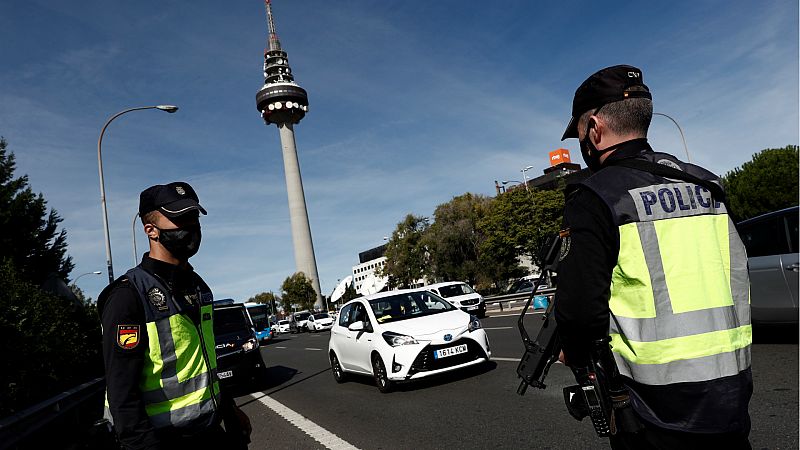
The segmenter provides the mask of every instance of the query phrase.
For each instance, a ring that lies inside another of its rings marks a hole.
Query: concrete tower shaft
[[[311,281],[317,296],[314,307],[321,308],[323,304],[319,279],[305,199],[299,163],[295,143],[293,124],[298,124],[308,110],[308,100],[306,91],[295,82],[288,60],[286,52],[282,50],[275,28],[270,0],[265,0],[269,35],[267,48],[264,53],[264,86],[257,92],[256,99],[257,107],[267,125],[276,124],[280,133],[289,206],[296,270],[305,274]]]

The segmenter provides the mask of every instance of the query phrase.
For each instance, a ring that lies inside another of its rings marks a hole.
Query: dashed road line
[[[317,351],[321,351],[323,349],[317,348],[305,348],[305,350]]]
[[[250,394],[256,399],[280,416],[321,444],[329,449],[336,450],[357,450],[357,448],[351,444],[284,405],[269,396],[260,393],[256,394]]]
[[[483,327],[484,330],[498,330],[511,329],[514,327],[509,326],[507,327]]]
[[[518,362],[522,359],[518,358],[514,358],[498,357],[492,357],[491,360],[496,361],[516,362]]]
[[[276,346],[274,348],[281,349],[285,349],[288,347],[282,346]]]

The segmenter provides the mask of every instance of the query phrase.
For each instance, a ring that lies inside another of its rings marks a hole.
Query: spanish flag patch
[[[133,349],[138,345],[139,341],[140,325],[118,325],[117,330],[117,344],[123,349]]]

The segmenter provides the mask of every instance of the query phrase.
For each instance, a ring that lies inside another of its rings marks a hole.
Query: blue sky
[[[503,2],[300,1],[274,0],[277,30],[298,83],[309,92],[310,111],[295,131],[322,288],[328,295],[357,261],[357,253],[380,244],[407,212],[430,216],[437,205],[465,192],[494,195],[494,180],[520,179],[520,168],[533,164],[535,177],[548,165],[547,153],[564,145],[579,160],[577,141],[558,141],[569,118],[573,91],[591,72],[617,63],[639,66],[654,96],[655,110],[677,118],[684,130],[692,161],[722,175],[764,148],[798,144],[798,5],[796,1]],[[0,131],[17,157],[18,174],[29,174],[31,185],[63,216],[76,275],[106,268],[95,144],[105,119],[124,108],[167,103],[181,107],[173,116],[155,110],[130,113],[112,123],[104,138],[103,155],[115,274],[120,275],[132,265],[131,223],[141,190],[150,185],[184,179],[194,185],[206,210],[203,246],[192,262],[220,298],[245,299],[261,291],[276,290],[295,267],[278,129],[264,126],[255,107],[255,92],[261,87],[266,28],[263,2],[255,1],[99,1],[61,2],[31,0],[0,2]],[[654,148],[685,157],[677,129],[665,118],[655,117],[649,136]],[[95,299],[107,280],[105,275],[82,277],[79,286]],[[139,255],[147,248],[142,234],[138,235]]]

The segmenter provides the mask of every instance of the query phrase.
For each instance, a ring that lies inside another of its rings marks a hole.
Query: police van
[[[221,383],[225,385],[236,385],[255,380],[266,368],[259,350],[260,346],[252,323],[244,305],[240,303],[234,303],[232,299],[226,299],[213,302],[213,321],[215,340],[215,351],[217,359],[217,373]]]

